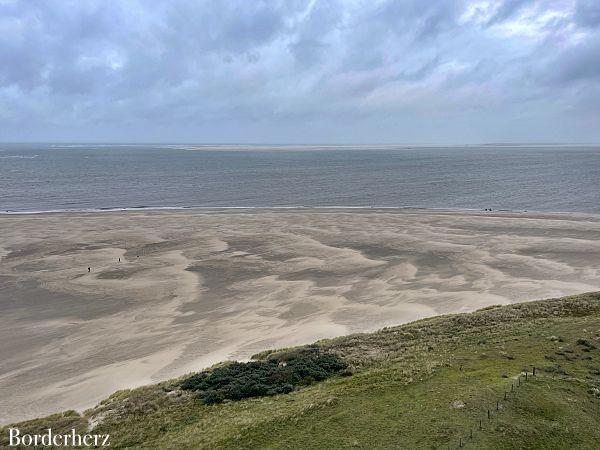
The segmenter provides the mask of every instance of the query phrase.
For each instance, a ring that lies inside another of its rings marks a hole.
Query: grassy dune
[[[457,448],[461,442],[465,448],[537,448],[542,449],[597,448],[600,439],[600,292],[583,295],[489,308],[472,313],[435,317],[369,334],[358,334],[315,343],[320,352],[333,353],[349,364],[350,369],[323,381],[296,388],[291,393],[206,405],[194,392],[181,389],[181,379],[129,391],[120,391],[84,414],[69,412],[19,424],[22,433],[40,432],[50,427],[56,432],[73,428],[85,432],[94,426],[94,433],[110,433],[112,448],[341,448]],[[277,357],[281,352],[265,352],[255,356],[260,360]],[[536,377],[530,375],[535,365]]]

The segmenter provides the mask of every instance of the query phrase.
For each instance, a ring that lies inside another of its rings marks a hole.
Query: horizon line
[[[416,143],[406,142],[388,143],[380,143],[376,142],[368,143],[302,143],[234,142],[228,143],[220,142],[148,141],[59,141],[0,141],[0,145],[107,145],[119,145],[126,146],[149,145],[156,145],[175,146],[190,145],[204,147],[233,146],[231,147],[246,146],[269,147],[341,147],[396,146],[410,147],[451,146],[535,146],[539,145],[558,146],[599,146],[600,142],[558,142],[544,141],[502,142],[458,143],[454,142],[440,143],[431,142],[431,143],[422,142]]]

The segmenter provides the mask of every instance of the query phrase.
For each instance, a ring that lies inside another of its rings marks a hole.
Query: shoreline
[[[563,216],[574,216],[600,218],[600,213],[577,211],[557,211],[502,209],[487,210],[479,208],[446,208],[410,206],[352,206],[334,205],[332,206],[144,206],[68,209],[14,211],[8,210],[0,210],[0,216],[21,216],[40,215],[73,214],[116,213],[141,212],[175,212],[179,211],[204,212],[235,211],[247,210],[255,212],[268,211],[292,211],[296,210],[300,212],[321,211],[331,210],[336,211],[344,210],[357,211],[363,210],[372,212],[381,211],[421,212],[456,213],[482,213],[479,215],[507,214]]]

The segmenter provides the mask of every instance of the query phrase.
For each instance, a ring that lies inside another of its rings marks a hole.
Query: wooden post
[[[482,430],[482,421],[480,418],[479,423],[479,429]]]
[[[519,374],[518,381],[518,386],[522,385],[521,384],[521,377]]]
[[[459,438],[459,447],[462,447],[462,438]]]
[[[529,372],[525,371],[525,381],[528,381],[528,373]]]
[[[487,413],[488,421],[490,418],[490,411],[488,408]]]
[[[496,409],[498,412],[499,408],[499,401],[497,401],[496,404]]]
[[[536,376],[536,368],[537,367],[533,366],[533,376]]]
[[[511,392],[514,392],[514,384],[515,383],[511,384]]]

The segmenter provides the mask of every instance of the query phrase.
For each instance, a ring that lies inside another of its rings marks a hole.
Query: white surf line
[[[326,210],[330,209],[341,210],[414,210],[428,212],[469,212],[474,213],[478,212],[491,214],[506,213],[511,213],[541,215],[545,214],[552,215],[566,215],[576,217],[583,217],[600,218],[600,213],[573,211],[554,211],[503,209],[496,209],[489,211],[479,208],[458,208],[410,206],[389,206],[367,205],[362,206],[350,205],[320,205],[314,206],[298,205],[296,206],[155,206],[100,208],[64,209],[19,211],[9,210],[0,210],[0,215],[26,215],[72,213],[101,213],[147,211],[209,211],[232,210]]]

